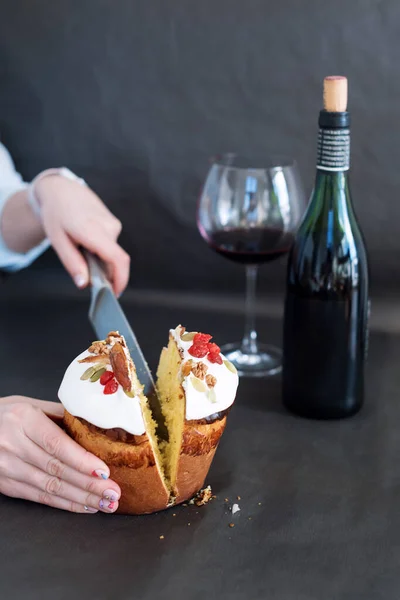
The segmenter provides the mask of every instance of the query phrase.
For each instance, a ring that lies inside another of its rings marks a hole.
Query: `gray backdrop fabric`
[[[0,134],[26,179],[45,168],[66,165],[85,178],[125,224],[122,243],[133,256],[132,285],[138,288],[189,289],[203,291],[237,291],[243,288],[242,269],[209,251],[195,228],[195,205],[210,155],[224,150],[258,154],[286,153],[298,158],[308,196],[313,186],[318,112],[321,106],[321,83],[326,74],[345,74],[349,79],[350,107],[353,119],[352,152],[352,187],[355,207],[368,243],[374,286],[394,287],[397,283],[400,248],[398,191],[400,186],[398,105],[400,101],[400,4],[395,0],[339,0],[334,3],[323,0],[204,0],[200,2],[149,0],[69,0],[0,0]],[[261,289],[282,288],[284,264],[281,260],[262,269]],[[39,269],[53,262],[52,255],[39,262]]]

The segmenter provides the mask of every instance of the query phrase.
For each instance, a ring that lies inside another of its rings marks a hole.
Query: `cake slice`
[[[186,332],[184,327],[180,326],[170,331],[168,346],[162,350],[157,375],[157,390],[169,437],[168,442],[162,444],[165,476],[175,502],[180,503],[190,498],[203,486],[222,434],[225,428],[227,414],[234,401],[238,384],[238,377],[235,367],[221,355],[219,347],[211,341],[211,335],[194,332]]]
[[[156,424],[154,420],[124,339],[118,332],[110,332],[106,340],[95,342],[72,362],[65,374],[59,390],[59,397],[65,408],[64,424],[69,435],[83,447],[103,460],[110,467],[110,476],[121,486],[121,497],[119,503],[118,512],[128,514],[143,514],[165,509],[170,502],[170,492],[166,484],[163,461],[156,434]]]

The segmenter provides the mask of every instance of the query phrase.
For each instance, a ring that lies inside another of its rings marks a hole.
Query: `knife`
[[[106,275],[103,262],[91,253],[85,250],[84,253],[88,263],[91,283],[91,302],[89,312],[89,319],[99,340],[105,339],[111,330],[115,330],[124,336],[126,342],[132,358],[135,364],[138,377],[141,383],[144,387],[143,391],[149,401],[157,398],[154,382],[149,368],[135,335],[112,289],[112,287]]]

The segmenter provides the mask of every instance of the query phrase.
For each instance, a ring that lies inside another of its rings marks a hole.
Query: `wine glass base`
[[[229,360],[234,364],[238,372],[239,376],[246,377],[266,377],[275,375],[281,372],[282,368],[282,352],[277,348],[271,345],[263,344],[258,344],[258,354],[248,354],[241,351],[241,343],[230,343],[221,347],[221,351],[225,356]]]

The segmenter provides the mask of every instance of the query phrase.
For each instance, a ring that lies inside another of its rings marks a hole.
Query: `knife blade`
[[[103,264],[98,258],[88,251],[84,251],[88,263],[91,283],[91,301],[89,311],[89,319],[99,340],[105,339],[111,330],[116,330],[124,336],[126,342],[132,358],[135,364],[138,377],[141,383],[144,387],[144,393],[151,402],[152,396],[156,394],[154,382],[150,370],[134,333],[112,289],[112,287],[106,275]]]

